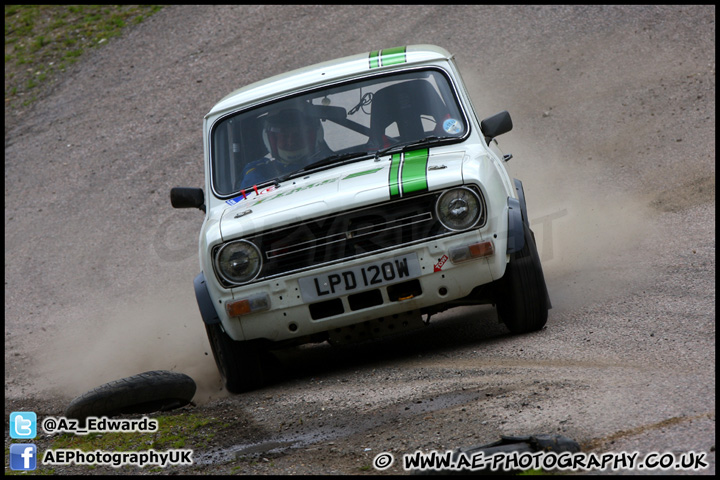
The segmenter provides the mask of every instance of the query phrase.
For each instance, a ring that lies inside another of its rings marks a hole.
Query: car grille
[[[343,213],[299,223],[245,238],[259,247],[263,257],[263,268],[253,282],[341,262],[425,241],[429,239],[460,233],[446,229],[436,218],[435,204],[442,191],[401,199]],[[486,221],[483,207],[483,216],[474,228],[481,227]],[[220,279],[227,288],[232,286]]]

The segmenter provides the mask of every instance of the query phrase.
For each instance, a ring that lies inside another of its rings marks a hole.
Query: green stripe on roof
[[[376,50],[369,53],[369,68],[376,68],[380,66],[379,57],[380,52]]]
[[[406,47],[396,47],[382,50],[381,53],[380,59],[382,66],[385,66],[399,64],[406,62]]]
[[[371,51],[369,55],[369,69],[381,67],[382,66],[394,65],[404,63],[407,61],[406,56],[406,46],[396,47],[387,49]]]

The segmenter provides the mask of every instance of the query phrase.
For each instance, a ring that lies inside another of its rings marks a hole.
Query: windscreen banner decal
[[[382,66],[401,64],[406,62],[406,47],[398,47],[387,49],[372,51],[369,55],[369,69],[378,68]]]
[[[389,186],[391,199],[400,198],[415,193],[420,193],[428,191],[427,173],[428,155],[429,149],[421,149],[392,155],[389,176]]]
[[[278,194],[270,196],[265,196],[264,194],[277,191],[277,187],[273,185],[259,191],[256,186],[252,187],[256,195],[249,199],[254,200],[250,205],[255,205],[278,198],[305,191],[330,183],[337,182],[339,178],[331,178],[323,181],[311,183],[303,186],[281,191]],[[240,196],[225,201],[225,203],[231,206],[235,205],[246,199],[251,192],[249,191],[242,190]]]
[[[241,195],[237,197],[225,201],[228,205],[232,206],[247,198],[247,195],[253,192],[248,191],[247,193],[246,190],[241,190]],[[264,193],[272,192],[276,188],[272,185],[262,190],[258,190],[257,186],[252,187],[255,194],[258,196]]]

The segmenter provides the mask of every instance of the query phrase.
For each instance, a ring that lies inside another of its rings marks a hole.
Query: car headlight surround
[[[241,284],[249,282],[256,278],[262,269],[262,256],[258,247],[254,244],[246,240],[240,240],[225,244],[218,250],[215,256],[215,266],[218,273],[225,281],[231,284]]]
[[[478,193],[472,189],[467,187],[457,187],[448,190],[441,194],[436,203],[436,214],[438,219],[446,229],[453,231],[462,231],[474,227],[483,216],[483,202]]]

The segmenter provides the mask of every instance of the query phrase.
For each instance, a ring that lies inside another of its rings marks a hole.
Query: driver
[[[270,154],[270,158],[266,157],[248,164],[245,170],[242,183],[245,188],[297,170],[315,161],[330,156],[332,152],[324,141],[323,129],[319,118],[309,116],[294,108],[288,108],[271,115],[266,119],[262,134],[263,140]]]

